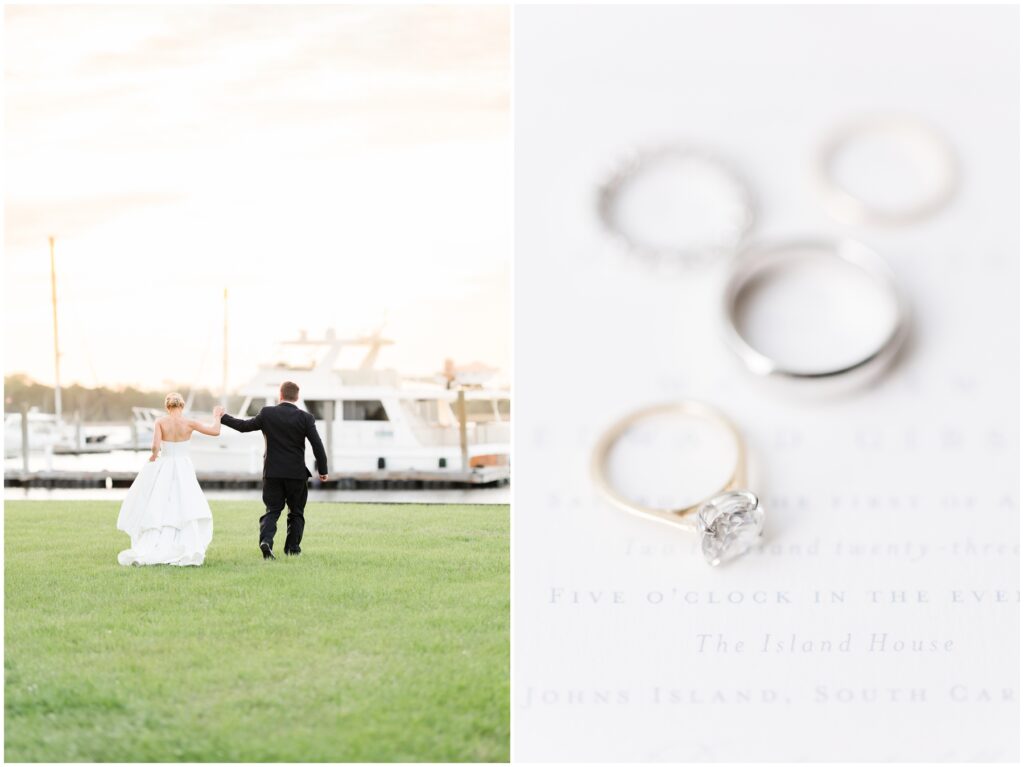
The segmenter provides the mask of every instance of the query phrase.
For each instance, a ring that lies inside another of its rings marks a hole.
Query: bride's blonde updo
[[[184,400],[180,394],[176,392],[172,392],[167,395],[165,399],[165,409],[169,410],[174,409],[183,409],[184,405]]]

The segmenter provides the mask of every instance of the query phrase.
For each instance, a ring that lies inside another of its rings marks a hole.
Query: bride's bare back
[[[195,421],[186,418],[180,414],[171,414],[156,419],[155,428],[160,430],[162,441],[169,442],[181,442],[186,441],[191,438],[192,433],[195,429]]]
[[[214,409],[212,422],[208,424],[197,420],[184,417],[180,395],[174,393],[167,397],[168,415],[156,419],[154,425],[154,433],[150,461],[154,461],[158,457],[161,442],[175,443],[188,441],[194,431],[211,436],[219,436],[221,428],[220,418],[225,410],[219,406]]]

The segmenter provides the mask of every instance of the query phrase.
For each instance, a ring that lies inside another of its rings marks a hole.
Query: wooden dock
[[[316,477],[312,481],[311,490],[326,489],[335,490],[371,489],[388,490],[492,488],[506,486],[510,481],[510,468],[505,466],[475,468],[469,471],[394,471],[384,470],[331,475],[328,481],[321,483]],[[98,471],[94,472],[76,471],[6,471],[4,477],[4,487],[46,488],[126,488],[134,481],[137,472],[121,471]],[[261,487],[262,479],[259,474],[212,472],[196,472],[201,487],[212,489],[256,489]]]

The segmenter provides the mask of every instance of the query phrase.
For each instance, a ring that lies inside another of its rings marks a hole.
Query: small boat
[[[38,407],[31,407],[27,413],[29,452],[39,452],[53,449],[63,443],[67,443],[74,438],[73,430],[68,424],[59,422],[55,414],[42,412]],[[5,457],[9,458],[21,455],[23,438],[22,431],[22,414],[18,412],[5,414]]]

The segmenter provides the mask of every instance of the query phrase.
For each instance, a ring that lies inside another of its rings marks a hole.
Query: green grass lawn
[[[310,503],[301,558],[264,562],[256,546],[259,503],[213,501],[214,537],[203,568],[123,568],[116,564],[116,553],[130,544],[127,536],[115,529],[117,502],[22,501],[5,503],[5,757],[7,761],[508,761],[509,752],[509,507]],[[284,545],[284,514],[276,546]]]

